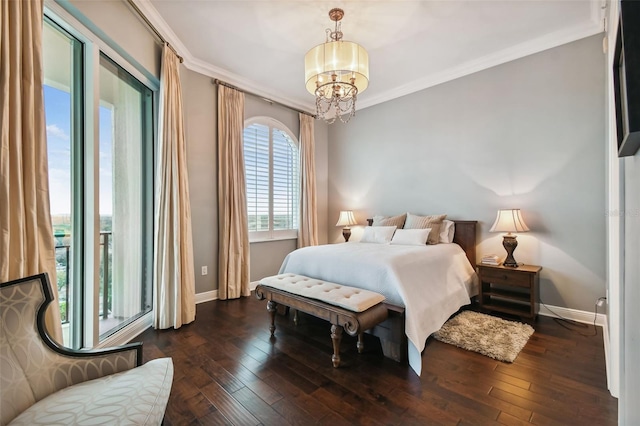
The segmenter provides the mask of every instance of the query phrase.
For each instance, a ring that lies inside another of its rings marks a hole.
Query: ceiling
[[[329,2],[304,0],[277,1],[213,0],[133,0],[145,15],[185,60],[186,67],[288,105],[308,111],[314,111],[314,97],[305,90],[304,73],[304,55],[310,48],[325,41],[325,29],[333,26],[327,12],[334,7],[344,8],[345,15],[341,25],[345,40],[357,42],[368,50],[370,61],[370,84],[368,89],[358,96],[358,110],[521,57],[602,32],[604,11],[601,0],[499,0],[383,1],[378,0]]]

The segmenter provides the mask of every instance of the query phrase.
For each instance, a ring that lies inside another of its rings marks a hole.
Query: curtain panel
[[[179,57],[165,44],[162,58],[160,104],[162,109],[159,127],[159,141],[155,188],[154,277],[155,284],[154,301],[154,327],[164,329],[173,327],[178,328],[195,320],[195,283],[190,203],[186,155],[186,144],[183,120],[182,94],[179,73]]]
[[[243,146],[244,114],[244,93],[218,84],[218,252],[218,297],[223,300],[237,298],[250,295],[249,282],[249,240]]]
[[[300,182],[301,186],[300,195],[300,228],[298,232],[298,248],[318,245],[317,226],[317,207],[316,184],[315,159],[314,118],[306,114],[299,113],[300,125],[300,136],[299,140],[300,148]]]
[[[58,298],[54,239],[50,213],[48,162],[44,109],[42,44],[43,0],[19,1],[0,1],[0,260],[0,283],[44,272],[48,273],[55,299],[47,309],[46,323],[49,332],[56,341],[62,343],[61,325]]]

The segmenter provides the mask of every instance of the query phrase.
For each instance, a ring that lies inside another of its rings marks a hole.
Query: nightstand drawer
[[[530,274],[522,273],[515,273],[505,270],[492,269],[488,268],[483,268],[481,276],[483,282],[523,287],[531,287],[531,278]]]

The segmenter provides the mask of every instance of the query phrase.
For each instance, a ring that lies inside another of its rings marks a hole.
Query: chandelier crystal
[[[335,22],[335,29],[326,29],[326,41],[308,51],[305,57],[305,77],[307,90],[316,97],[316,116],[331,124],[339,117],[343,123],[347,123],[355,114],[355,106],[358,94],[363,92],[368,87],[369,77],[369,64],[367,51],[357,43],[342,40],[341,21],[344,15],[344,11],[338,8],[330,9],[329,15],[330,19]]]

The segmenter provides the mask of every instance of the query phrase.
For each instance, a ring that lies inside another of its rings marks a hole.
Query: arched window
[[[245,121],[244,136],[243,134],[248,220],[251,241],[275,239],[297,238],[299,210],[299,152],[297,140],[286,126],[274,119],[266,117],[256,117]]]

